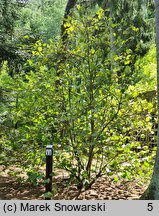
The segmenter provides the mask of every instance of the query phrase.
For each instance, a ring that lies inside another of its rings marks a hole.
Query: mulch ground
[[[76,199],[83,200],[133,200],[138,199],[142,195],[146,188],[146,186],[142,186],[137,182],[132,182],[124,180],[117,183],[114,183],[112,179],[106,176],[101,177],[92,185],[91,189],[87,190],[88,191],[83,191],[79,194],[77,189],[74,185],[68,186],[66,180],[66,176],[59,170],[57,176],[53,180],[54,184],[53,185],[54,197],[51,199],[58,200],[63,200],[61,199],[68,200]],[[23,200],[40,200],[44,199],[44,195],[45,189],[43,185],[39,186],[34,186],[27,182],[19,182],[13,177],[8,174],[8,171],[4,170],[1,167],[0,172],[0,200],[10,200],[14,199]]]

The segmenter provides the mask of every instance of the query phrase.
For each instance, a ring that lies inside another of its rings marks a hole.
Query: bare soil
[[[76,199],[83,200],[133,200],[138,199],[142,195],[146,188],[146,185],[144,186],[139,185],[139,182],[131,182],[126,180],[118,182],[119,183],[114,183],[112,179],[106,176],[101,177],[92,185],[91,189],[84,191],[79,192],[75,186],[76,185],[72,185],[68,186],[66,180],[68,176],[62,170],[58,170],[57,175],[53,180],[53,185],[54,197],[51,199],[58,200],[63,200],[61,199],[68,200]],[[18,182],[16,178],[10,176],[8,170],[6,170],[0,165],[0,200],[11,200],[15,199],[22,200],[40,200],[44,199],[45,188],[42,184],[36,187],[25,181],[23,182]]]

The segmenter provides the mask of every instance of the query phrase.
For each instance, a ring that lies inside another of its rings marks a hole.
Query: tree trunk
[[[65,25],[66,21],[67,23],[67,18],[71,15],[71,11],[75,6],[77,2],[77,0],[68,0],[65,10],[63,21],[63,22],[61,26],[61,36],[64,43],[65,43],[66,39],[67,41],[67,36],[68,36],[65,31],[66,30]]]
[[[147,189],[141,197],[140,199],[145,200],[159,200],[159,0],[154,0],[155,4],[155,11],[156,29],[156,42],[157,60],[157,90],[158,94],[157,98],[158,102],[158,123],[157,148],[156,156],[155,161],[153,173],[150,183]]]

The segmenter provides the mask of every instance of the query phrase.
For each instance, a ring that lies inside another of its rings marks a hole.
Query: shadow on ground
[[[146,188],[147,187],[142,185],[138,184],[140,182],[132,182],[125,180],[116,183],[110,178],[106,176],[100,177],[92,186],[92,188],[86,191],[82,191],[79,195],[77,188],[73,185],[68,186],[66,179],[68,179],[68,176],[60,170],[59,169],[55,178],[54,176],[53,182],[53,186],[55,193],[52,199],[57,200],[70,200],[74,199],[85,200],[133,200],[138,199],[142,195]],[[44,194],[45,190],[44,186],[38,186],[34,187],[34,186],[27,182],[18,182],[15,178],[11,176],[3,170],[0,174],[0,200],[11,200],[15,199],[22,200],[36,200],[34,199],[43,200],[44,198]]]
[[[13,199],[24,200],[41,199],[43,199],[44,188],[36,187],[31,186],[29,183],[21,183],[16,181],[13,177],[9,176],[2,176],[1,174],[0,179],[0,200],[9,200]]]

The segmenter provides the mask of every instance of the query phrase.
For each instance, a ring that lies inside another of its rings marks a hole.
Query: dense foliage
[[[16,29],[23,32],[16,34],[25,55],[25,60],[14,74],[10,75],[10,62],[7,58],[3,60],[0,72],[0,145],[0,162],[5,164],[16,163],[28,172],[28,177],[35,183],[37,179],[42,177],[38,173],[39,167],[45,163],[45,146],[53,141],[54,146],[54,167],[64,169],[70,173],[70,182],[74,182],[79,189],[90,187],[98,177],[104,174],[113,176],[115,182],[121,177],[129,179],[150,177],[154,158],[156,138],[155,130],[157,122],[156,111],[156,77],[155,48],[153,44],[152,35],[147,39],[144,35],[141,26],[136,26],[134,22],[128,23],[117,16],[116,20],[111,17],[110,11],[98,7],[85,11],[85,6],[77,4],[74,11],[64,24],[67,41],[60,40],[59,27],[62,14],[61,8],[57,4],[56,0],[54,5],[49,1],[33,2],[21,11],[21,17],[17,23]],[[33,11],[32,7],[37,7],[36,15]],[[56,19],[52,18],[57,13]],[[33,175],[34,170],[38,172]],[[51,36],[52,40],[48,41]],[[144,42],[146,46],[142,46]]]

